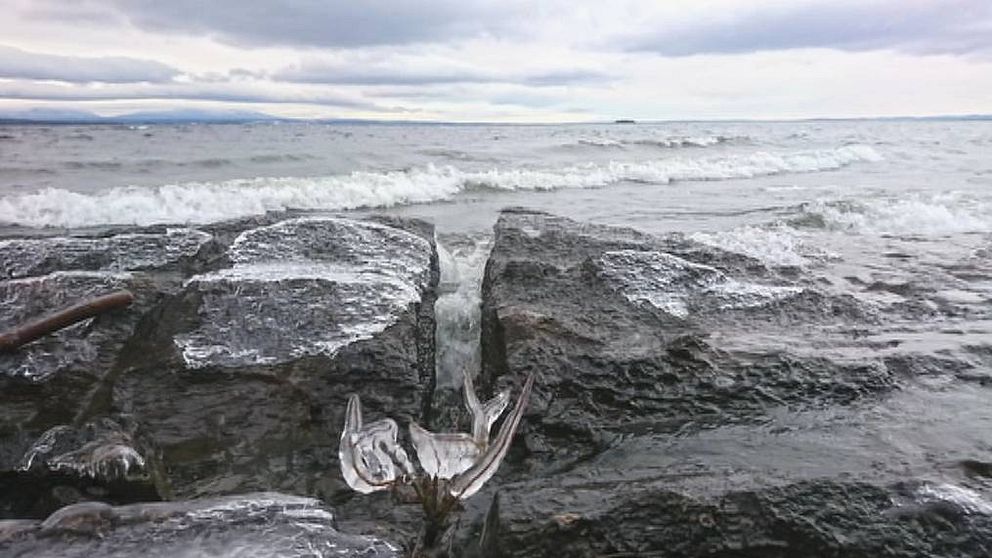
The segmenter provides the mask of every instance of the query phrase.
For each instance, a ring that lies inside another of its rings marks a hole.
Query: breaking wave
[[[801,232],[786,226],[760,227],[747,225],[729,231],[701,232],[692,234],[688,238],[707,245],[755,258],[770,266],[790,266],[803,267],[812,263],[828,259],[834,255],[808,244]]]
[[[751,138],[744,136],[711,135],[713,136],[679,136],[630,139],[617,139],[594,137],[579,138],[575,144],[565,144],[564,147],[584,146],[591,147],[620,149],[630,146],[644,146],[665,149],[690,148],[701,148],[730,143],[745,142]]]
[[[318,177],[251,178],[213,182],[190,182],[165,185],[153,188],[123,187],[87,194],[55,188],[0,199],[0,222],[28,226],[61,226],[68,227],[110,224],[206,223],[288,209],[317,210],[341,210],[369,207],[385,207],[445,200],[471,188],[488,188],[506,190],[544,190],[597,187],[623,182],[666,184],[674,181],[735,179],[790,173],[807,173],[838,169],[854,163],[877,161],[882,158],[869,146],[851,145],[836,149],[800,151],[785,153],[759,152],[743,155],[701,158],[676,158],[629,163],[592,164],[548,169],[496,168],[485,171],[465,171],[452,166],[428,166],[404,171],[382,172],[364,172]]]
[[[798,225],[873,234],[900,236],[936,236],[948,234],[992,232],[992,207],[960,195],[950,193],[931,196],[916,196],[903,199],[880,199],[856,201],[818,201],[804,206],[804,216],[794,223]]]

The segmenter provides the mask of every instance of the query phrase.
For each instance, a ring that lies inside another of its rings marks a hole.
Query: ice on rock
[[[730,278],[715,268],[689,261],[671,254],[655,251],[620,250],[605,252],[598,261],[601,276],[619,292],[632,302],[645,302],[677,318],[687,318],[694,308],[710,305],[722,310],[760,307],[799,294],[804,290],[800,287],[763,285],[743,282]]]
[[[344,346],[373,337],[387,328],[420,299],[429,282],[432,248],[429,242],[413,233],[377,223],[343,219],[314,217],[294,219],[242,232],[227,251],[233,267],[191,277],[186,286],[199,294],[201,323],[197,329],[177,335],[174,340],[188,367],[195,369],[211,366],[234,367],[285,362],[311,355],[333,355]]]
[[[121,271],[142,270],[166,266],[194,256],[213,237],[209,234],[198,230],[185,228],[167,228],[164,233],[129,233],[103,237],[64,237],[9,239],[0,241],[0,279],[20,278],[46,274],[56,270]]]
[[[145,468],[145,460],[133,446],[132,438],[115,422],[109,419],[102,419],[78,428],[65,425],[54,426],[39,437],[22,458],[18,470],[25,471],[40,469],[68,473],[108,481],[125,479],[132,470]]]
[[[402,555],[399,547],[385,540],[339,532],[333,526],[333,511],[318,500],[276,493],[251,493],[191,500],[142,503],[116,507],[97,502],[81,502],[58,510],[43,522],[24,520],[14,525],[0,526],[0,535],[15,532],[0,542],[3,556],[130,558],[136,556],[147,558],[165,558],[203,556],[220,557],[254,557],[351,556],[397,558]]]

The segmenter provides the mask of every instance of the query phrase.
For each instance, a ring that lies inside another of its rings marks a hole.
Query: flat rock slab
[[[190,278],[186,285],[201,297],[199,328],[175,337],[188,368],[239,367],[290,362],[305,356],[322,354],[333,357],[338,350],[357,341],[370,339],[400,319],[412,304],[418,303],[430,285],[433,249],[430,240],[409,232],[373,222],[311,217],[286,221],[246,231],[236,238],[227,253],[234,266]]]
[[[401,556],[400,548],[384,540],[341,533],[334,529],[334,513],[316,500],[274,493],[256,493],[243,495],[178,502],[139,504],[115,507],[97,502],[78,503],[59,510],[43,521],[0,520],[0,554],[12,557],[127,557],[138,556],[159,557],[192,556],[320,557],[327,556],[388,558]]]

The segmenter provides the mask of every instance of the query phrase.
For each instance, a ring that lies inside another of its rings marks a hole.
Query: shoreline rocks
[[[390,218],[348,219],[329,215],[245,220],[202,228],[115,231],[103,236],[12,238],[0,242],[0,268],[7,273],[0,286],[5,327],[88,294],[126,286],[138,299],[130,309],[105,314],[0,358],[0,407],[0,485],[11,488],[0,499],[0,509],[6,517],[42,517],[58,506],[97,497],[118,504],[136,500],[185,498],[272,489],[331,498],[348,490],[337,477],[337,445],[347,394],[359,392],[368,407],[422,421],[429,413],[434,384],[434,304],[439,273],[432,226],[422,222]],[[106,422],[128,426],[126,433],[91,440],[78,432]],[[46,504],[24,509],[25,494],[37,495],[47,481],[61,497],[40,498]],[[82,455],[83,466],[69,467],[66,459],[37,459],[24,468],[28,456]],[[132,499],[109,488],[124,481],[136,487]],[[91,474],[99,470],[117,471],[121,464],[131,465],[120,475]],[[59,452],[37,449],[59,438]]]
[[[83,502],[60,509],[42,521],[0,520],[0,552],[10,557],[129,557],[137,555],[151,557],[187,556],[312,556],[335,555],[392,558],[401,556],[400,549],[391,543],[371,537],[345,534],[335,530],[333,512],[317,500],[275,493],[253,493],[241,495],[172,502],[134,504],[116,507],[97,502]]]
[[[936,475],[932,459],[911,448],[924,447],[948,456],[982,454],[972,443],[992,422],[980,409],[983,394],[961,383],[935,392],[912,372],[935,358],[890,346],[881,351],[862,332],[899,330],[902,313],[893,317],[847,293],[835,293],[823,281],[796,268],[774,268],[742,255],[673,235],[655,238],[632,230],[580,223],[538,211],[511,209],[500,214],[482,289],[483,383],[494,390],[518,384],[530,373],[538,375],[534,394],[518,438],[493,488],[467,507],[459,540],[468,546],[479,536],[491,496],[500,493],[502,556],[804,556],[978,556],[992,550],[992,485],[949,464]],[[966,358],[948,354],[941,357],[964,369],[975,368]],[[954,416],[963,409],[976,409],[960,421]]]
[[[497,477],[466,504],[453,534],[455,556],[880,557],[968,557],[992,554],[992,413],[987,413],[990,353],[982,340],[927,325],[935,311],[908,289],[903,303],[886,306],[855,289],[839,290],[813,268],[773,265],[679,235],[651,236],[629,229],[592,225],[526,209],[508,209],[496,224],[481,291],[482,391],[519,387],[531,372],[537,378],[521,428]],[[409,422],[458,430],[453,391],[436,385],[438,257],[431,225],[405,219],[281,215],[189,229],[108,230],[93,237],[0,240],[0,303],[25,315],[74,295],[122,284],[138,294],[136,306],[79,325],[0,365],[0,505],[0,534],[0,551],[81,555],[138,549],[148,535],[167,542],[145,553],[250,548],[256,554],[308,554],[315,548],[390,557],[417,534],[421,510],[401,493],[354,494],[340,478],[336,454],[347,396],[358,392],[369,420],[396,418],[403,439]],[[935,348],[899,340],[940,334]],[[36,365],[41,374],[12,373]],[[300,495],[256,494],[260,489]],[[175,502],[130,504],[159,498]]]

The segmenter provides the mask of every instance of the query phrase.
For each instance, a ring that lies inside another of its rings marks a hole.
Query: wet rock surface
[[[628,230],[591,226],[544,214],[513,210],[504,212],[496,227],[496,238],[483,286],[483,376],[490,385],[515,383],[533,371],[541,380],[529,413],[528,447],[536,464],[562,466],[600,451],[615,434],[637,430],[676,431],[691,421],[758,421],[770,407],[785,405],[808,407],[874,396],[894,388],[893,373],[875,360],[834,359],[802,350],[810,345],[804,338],[831,336],[853,337],[855,330],[878,321],[871,311],[847,295],[830,294],[811,281],[796,278],[739,255],[687,241],[680,236],[657,238]],[[728,338],[757,331],[776,342],[733,350]]]
[[[85,467],[49,467],[46,458],[70,453],[93,441],[91,420],[111,415],[109,390],[121,366],[130,358],[127,348],[155,310],[181,289],[182,275],[197,268],[196,254],[210,250],[211,236],[201,231],[162,228],[136,232],[102,231],[90,235],[6,239],[0,242],[0,329],[7,329],[87,299],[125,288],[136,296],[130,307],[105,313],[42,338],[14,352],[0,354],[0,496],[0,512],[5,516],[42,516],[62,505],[97,496],[118,503],[157,496],[147,476],[136,485],[119,478],[103,478],[98,474],[88,474]]]
[[[388,542],[370,537],[344,534],[334,529],[334,513],[317,500],[275,493],[254,493],[243,495],[165,503],[135,504],[117,507],[97,502],[79,503],[59,510],[43,521],[0,520],[0,554],[13,557],[46,557],[215,556],[302,557],[332,556],[401,557],[399,549]]]
[[[134,305],[73,326],[0,358],[0,511],[7,517],[43,517],[63,505],[86,499],[114,503],[268,490],[328,496],[347,490],[337,473],[337,446],[347,394],[359,392],[369,409],[386,409],[399,418],[424,420],[433,388],[434,330],[433,306],[439,271],[431,226],[422,222],[387,218],[349,219],[326,216],[272,216],[192,229],[168,228],[83,232],[69,236],[9,238],[0,242],[2,330],[89,297],[125,287],[136,295]]]
[[[100,316],[0,358],[0,514],[0,550],[4,556],[54,556],[207,554],[393,556],[417,537],[422,513],[410,492],[354,494],[341,479],[336,456],[348,394],[359,393],[367,421],[395,418],[404,443],[411,421],[441,432],[469,429],[455,377],[481,363],[480,397],[520,385],[533,372],[537,380],[520,431],[500,472],[464,508],[451,536],[454,556],[970,557],[992,555],[991,348],[984,323],[992,323],[992,308],[972,287],[991,278],[987,252],[945,265],[948,277],[829,274],[815,264],[774,264],[679,235],[660,237],[518,209],[504,211],[483,251],[465,250],[472,261],[488,259],[481,287],[481,318],[473,312],[479,292],[453,279],[434,323],[440,269],[431,226],[403,219],[273,216],[193,229],[114,230],[79,237],[11,238],[0,242],[4,327],[86,297],[125,287],[137,295],[133,307]],[[481,322],[481,360],[469,339]],[[300,495],[250,494],[261,489]]]
[[[482,329],[483,381],[493,389],[519,384],[532,372],[538,380],[519,438],[493,487],[468,505],[458,539],[468,549],[478,539],[493,493],[500,491],[500,548],[504,556],[984,556],[992,552],[992,483],[981,471],[992,455],[987,433],[992,426],[986,386],[967,379],[990,372],[976,335],[949,327],[953,319],[984,317],[982,305],[942,306],[925,302],[933,293],[921,278],[921,296],[879,301],[871,290],[841,289],[814,269],[772,265],[679,236],[653,237],[629,230],[589,225],[529,210],[505,210],[499,219],[483,285]]]

